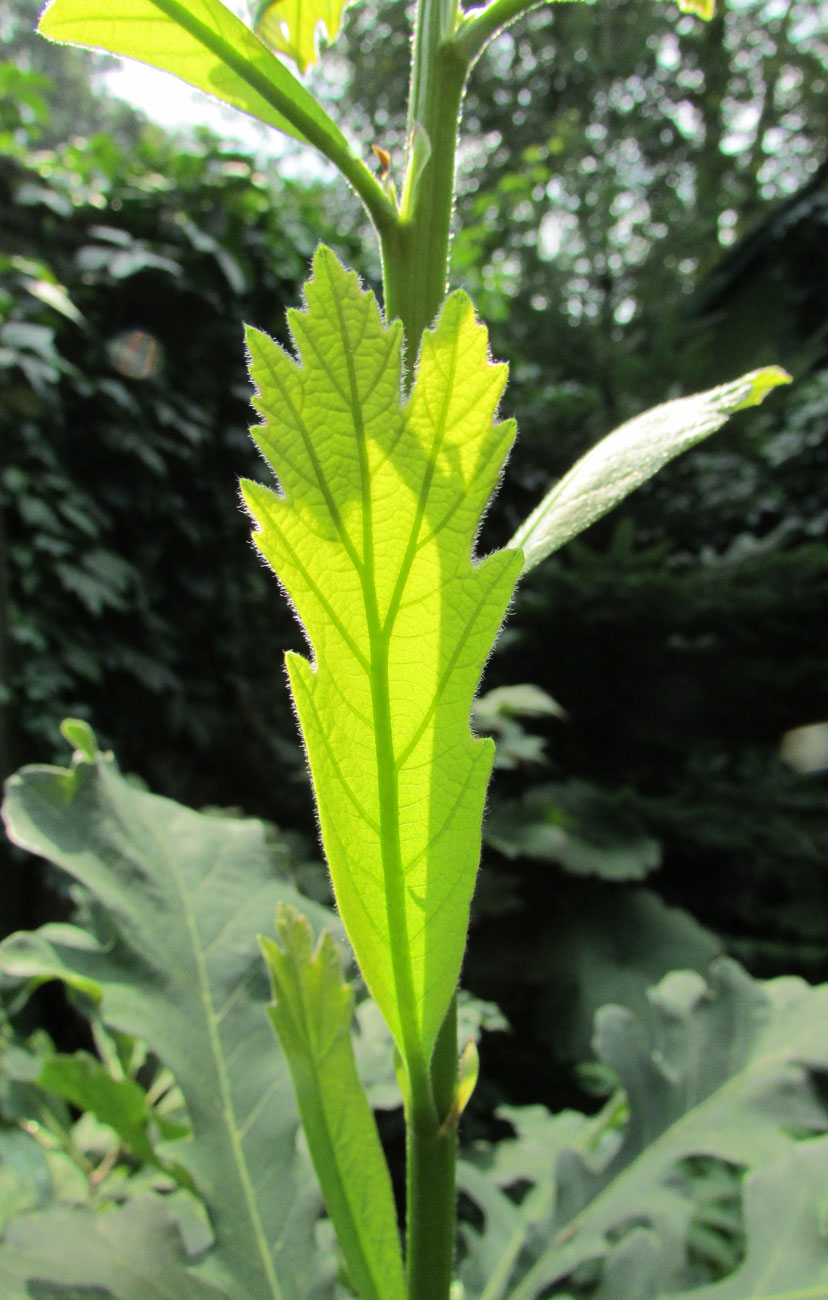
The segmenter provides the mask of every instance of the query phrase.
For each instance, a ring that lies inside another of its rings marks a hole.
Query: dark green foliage
[[[239,473],[260,472],[248,445],[249,391],[244,370],[241,322],[249,319],[278,336],[316,240],[323,237],[349,257],[356,237],[347,215],[336,215],[323,189],[277,180],[207,137],[186,148],[142,128],[128,154],[103,134],[36,154],[11,140],[0,160],[3,277],[0,292],[0,391],[2,395],[2,507],[6,537],[9,625],[4,639],[13,722],[7,730],[3,767],[50,752],[58,719],[68,711],[93,718],[105,739],[119,738],[125,761],[171,792],[198,800],[287,809],[309,807],[304,780],[257,783],[256,768],[302,769],[275,645],[296,638],[263,573],[250,558],[245,517],[234,507]]]

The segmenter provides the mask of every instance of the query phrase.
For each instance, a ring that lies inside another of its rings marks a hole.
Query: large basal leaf
[[[745,1190],[745,1213],[749,1246],[745,1262],[732,1276],[718,1283],[670,1296],[667,1300],[828,1300],[828,1235],[825,1216],[828,1203],[828,1139],[819,1139],[801,1145],[782,1160],[749,1178]]]
[[[333,43],[340,30],[342,15],[348,0],[261,0],[254,10],[254,28],[271,48],[292,58],[302,73],[318,59],[318,39],[320,28],[324,29],[327,41]]]
[[[50,927],[43,933],[13,935],[0,946],[0,967],[39,979],[63,973],[79,988],[98,999],[103,1022],[143,1040],[173,1073],[185,1096],[193,1135],[165,1149],[190,1174],[208,1209],[217,1242],[200,1275],[218,1282],[232,1300],[304,1300],[316,1290],[314,1227],[319,1205],[312,1169],[297,1145],[298,1121],[289,1071],[276,1045],[267,1016],[268,981],[255,937],[270,926],[279,901],[291,902],[319,921],[333,919],[281,881],[259,822],[206,816],[140,790],[123,779],[113,759],[85,744],[69,770],[32,766],[9,780],[4,815],[11,840],[61,867],[90,892],[91,931],[81,943],[74,927]]]
[[[481,1170],[460,1170],[459,1182],[493,1223],[496,1243],[487,1242],[488,1228],[484,1220],[480,1247],[487,1255],[488,1277],[470,1276],[470,1294],[483,1300],[524,1300],[569,1293],[568,1278],[588,1261],[605,1269],[632,1229],[646,1228],[646,1237],[627,1247],[627,1266],[641,1268],[645,1253],[661,1294],[687,1285],[686,1260],[694,1207],[678,1176],[678,1165],[689,1157],[708,1156],[751,1171],[768,1170],[793,1154],[804,1135],[825,1133],[828,1117],[816,1080],[828,1069],[828,986],[812,988],[794,977],[755,983],[735,963],[722,959],[714,964],[711,985],[691,972],[674,972],[651,991],[651,1021],[646,1027],[621,1007],[605,1007],[596,1018],[595,1050],[599,1060],[613,1070],[623,1085],[628,1118],[613,1137],[611,1126],[598,1142],[594,1124],[574,1125],[574,1142],[567,1144],[563,1117],[548,1116],[546,1137],[537,1119],[509,1153],[497,1151],[491,1156],[491,1172],[481,1192]],[[533,1186],[522,1199],[520,1216],[511,1217],[502,1189],[521,1180],[521,1173]],[[547,1173],[537,1168],[545,1145]],[[472,1261],[479,1247],[471,1231]],[[755,1250],[748,1223],[748,1252]]]
[[[621,892],[600,882],[565,881],[555,887],[556,915],[546,935],[542,933],[532,954],[531,972],[522,971],[521,979],[533,990],[536,1024],[558,1059],[576,1065],[589,1057],[595,1016],[602,1006],[617,1001],[647,1024],[653,1010],[649,990],[673,969],[707,972],[712,961],[722,954],[722,943],[684,910],[667,905],[657,893],[647,888],[627,887]]]
[[[92,1114],[100,1123],[110,1127],[127,1150],[143,1163],[157,1166],[190,1190],[195,1190],[190,1179],[182,1171],[159,1156],[156,1145],[159,1138],[179,1137],[187,1135],[178,1125],[167,1124],[149,1102],[146,1092],[133,1078],[114,1078],[101,1062],[86,1053],[79,1052],[73,1055],[55,1054],[46,1057],[36,1078],[37,1085],[51,1095],[60,1097],[82,1112]]]
[[[309,128],[315,137],[321,136],[338,151],[349,150],[343,135],[310,93],[239,18],[219,0],[53,0],[41,17],[38,32],[56,41],[77,44],[132,58],[177,75],[185,82],[298,139],[306,141]]]
[[[411,398],[401,405],[401,324],[384,325],[374,297],[324,249],[319,249],[306,291],[307,310],[288,314],[298,360],[256,331],[248,334],[257,407],[265,418],[257,442],[279,478],[281,495],[253,482],[244,486],[245,499],[259,525],[255,540],[288,591],[311,643],[314,661],[288,654],[288,670],[310,762],[325,847],[341,914],[365,977],[410,1068],[422,1074],[458,980],[480,847],[480,824],[495,745],[472,736],[469,725],[472,696],[520,570],[520,555],[500,552],[480,562],[471,558],[476,529],[514,435],[513,425],[492,423],[506,371],[488,360],[486,334],[462,292],[448,298],[434,331],[426,332]]]
[[[516,532],[508,545],[523,548],[525,573],[593,523],[673,459],[719,429],[734,412],[759,404],[771,389],[791,380],[783,369],[773,366],[747,374],[740,379],[697,395],[670,401],[628,422],[603,439],[560,480]]]
[[[277,918],[278,943],[264,937],[261,941],[273,982],[275,1000],[269,1011],[293,1076],[303,1129],[351,1280],[362,1300],[404,1300],[403,1268],[391,1182],[376,1124],[357,1071],[351,1035],[355,993],[342,977],[339,954],[329,932],[324,931],[314,952],[308,921],[293,909],[281,908]]]
[[[97,1215],[83,1208],[55,1208],[26,1215],[8,1224],[0,1248],[0,1294],[7,1300],[142,1300],[222,1300],[224,1293],[189,1272],[178,1230],[166,1213],[163,1198],[146,1197]]]

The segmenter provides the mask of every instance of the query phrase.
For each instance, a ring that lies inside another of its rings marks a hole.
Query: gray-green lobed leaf
[[[674,972],[651,991],[651,1022],[646,1026],[619,1006],[604,1007],[596,1019],[595,1052],[615,1073],[624,1089],[629,1116],[623,1125],[609,1112],[602,1134],[583,1120],[570,1143],[560,1116],[530,1128],[525,1158],[532,1184],[510,1234],[498,1225],[510,1212],[499,1200],[520,1166],[520,1139],[510,1165],[495,1163],[482,1200],[480,1170],[460,1169],[460,1184],[487,1214],[480,1249],[488,1254],[487,1279],[472,1278],[471,1294],[481,1300],[533,1300],[562,1291],[575,1270],[589,1263],[605,1272],[633,1226],[646,1228],[646,1245],[628,1246],[627,1269],[643,1267],[643,1252],[663,1294],[687,1285],[687,1244],[694,1210],[676,1175],[680,1161],[704,1154],[759,1173],[810,1148],[823,1148],[828,1116],[815,1081],[828,1067],[828,986],[812,988],[797,978],[784,978],[763,984],[753,980],[733,962],[723,959],[713,965],[710,985],[693,972]],[[537,1173],[538,1148],[547,1147],[547,1174]],[[499,1256],[487,1240],[489,1220],[495,1227]],[[753,1292],[724,1292],[728,1300],[747,1300]],[[748,1223],[748,1251],[756,1251]],[[640,1300],[649,1300],[655,1292],[645,1289]]]
[[[260,822],[205,816],[136,788],[122,777],[111,755],[91,752],[87,741],[69,769],[29,767],[9,781],[4,813],[12,841],[55,863],[89,891],[93,935],[74,927],[46,927],[42,933],[12,935],[0,948],[0,966],[33,979],[65,978],[97,1000],[105,1024],[142,1039],[172,1072],[185,1096],[193,1136],[167,1145],[168,1155],[187,1170],[208,1208],[217,1246],[198,1266],[198,1276],[216,1285],[232,1300],[306,1300],[327,1283],[313,1233],[320,1206],[313,1172],[298,1139],[298,1120],[288,1068],[275,1043],[267,1016],[268,984],[255,936],[270,926],[279,901],[292,903],[310,916],[315,929],[333,920],[329,912],[303,899],[280,876]],[[97,1240],[93,1217],[76,1219],[70,1237],[79,1258]],[[130,1300],[131,1291],[115,1288],[115,1300]],[[2,1242],[0,1260],[11,1247]]]

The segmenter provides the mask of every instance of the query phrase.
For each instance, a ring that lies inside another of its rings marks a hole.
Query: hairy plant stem
[[[446,294],[451,220],[454,202],[455,160],[461,103],[468,67],[454,40],[457,17],[457,0],[419,0],[414,38],[408,121],[409,149],[399,220],[380,229],[386,318],[403,320],[405,338],[404,353],[409,375],[413,370],[422,333],[432,324]]]
[[[459,25],[457,33],[457,45],[470,67],[494,35],[531,9],[539,7],[545,0],[492,0],[487,6],[480,10],[473,10]]]

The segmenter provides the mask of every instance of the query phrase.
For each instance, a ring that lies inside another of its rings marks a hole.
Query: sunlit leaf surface
[[[434,331],[424,336],[420,366],[409,402],[401,405],[401,324],[384,325],[374,297],[324,249],[319,249],[306,291],[307,309],[289,314],[297,361],[259,332],[248,332],[257,406],[265,420],[256,437],[281,484],[281,494],[254,483],[244,485],[245,499],[259,526],[255,539],[289,593],[311,643],[313,659],[289,654],[288,670],[310,761],[325,846],[340,910],[366,979],[408,1063],[427,1060],[458,979],[479,852],[481,817],[494,746],[471,735],[469,723],[471,699],[521,566],[519,554],[501,552],[479,562],[471,558],[475,533],[514,433],[512,425],[492,423],[506,371],[488,360],[486,334],[462,292],[448,298]]]

